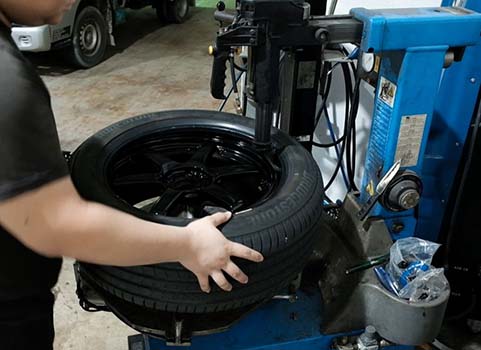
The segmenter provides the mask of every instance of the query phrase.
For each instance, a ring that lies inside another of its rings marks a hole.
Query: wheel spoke
[[[202,189],[204,193],[210,196],[215,200],[222,203],[226,206],[226,209],[234,210],[235,209],[243,204],[241,200],[238,196],[231,193],[222,187],[216,184],[212,184]]]
[[[161,169],[163,173],[164,173],[181,164],[164,155],[159,153],[149,152],[147,153],[143,153],[142,156],[150,161]]]
[[[211,170],[215,180],[226,177],[245,175],[252,174],[259,174],[260,170],[251,165],[234,165],[214,168],[208,169]]]
[[[210,158],[217,149],[216,145],[212,143],[207,144],[202,146],[198,149],[196,151],[190,159],[189,161],[192,162],[198,162],[204,164],[206,163],[209,158]]]
[[[162,182],[161,177],[159,173],[140,173],[136,174],[121,176],[113,179],[112,184],[114,186],[129,186],[133,185],[154,184],[161,184]]]
[[[184,192],[172,189],[166,189],[166,191],[160,195],[157,201],[150,210],[150,213],[159,214],[165,214],[179,199],[183,197]]]

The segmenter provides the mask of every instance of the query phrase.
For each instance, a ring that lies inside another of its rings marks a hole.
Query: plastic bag
[[[409,299],[411,302],[428,301],[434,300],[440,296],[445,291],[449,289],[449,284],[444,274],[444,269],[440,268],[434,268],[427,271],[422,271],[398,293],[401,298]]]
[[[387,267],[387,271],[395,282],[399,290],[403,288],[417,276],[422,271],[428,271],[435,253],[440,246],[439,244],[412,237],[397,240],[390,249],[390,260]]]
[[[408,299],[412,302],[434,300],[445,290],[449,288],[449,284],[444,275],[443,269],[432,268],[431,263],[434,255],[440,246],[439,244],[412,237],[409,238],[401,239],[394,243],[390,250],[390,259],[386,268],[388,273],[391,278],[400,297]]]

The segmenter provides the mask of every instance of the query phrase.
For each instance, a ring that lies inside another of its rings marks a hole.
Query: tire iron
[[[400,169],[401,165],[401,160],[397,160],[385,175],[379,182],[374,193],[363,206],[357,214],[357,217],[362,221],[365,219],[386,189],[391,182],[393,180]]]

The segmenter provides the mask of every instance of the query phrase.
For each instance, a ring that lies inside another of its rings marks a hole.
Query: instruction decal
[[[381,77],[378,95],[379,99],[380,99],[392,108],[394,107],[395,100],[396,96],[397,87],[395,84],[384,77]]]
[[[417,165],[426,125],[427,114],[420,114],[418,115],[409,115],[401,117],[401,123],[397,147],[396,150],[395,161],[401,160],[401,167],[411,167]]]

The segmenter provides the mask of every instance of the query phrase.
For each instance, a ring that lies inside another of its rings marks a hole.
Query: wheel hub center
[[[213,182],[213,178],[207,171],[203,166],[199,165],[189,166],[184,166],[173,169],[166,174],[166,183],[169,188],[180,191],[193,190],[198,190],[209,185]]]
[[[95,49],[98,40],[97,39],[97,32],[95,26],[91,24],[88,24],[83,28],[81,37],[82,45],[85,49],[90,51]]]

